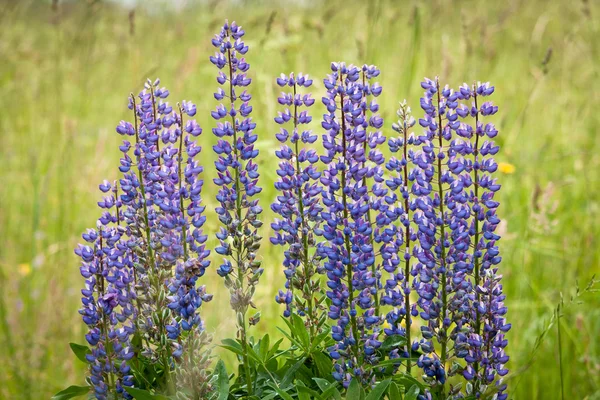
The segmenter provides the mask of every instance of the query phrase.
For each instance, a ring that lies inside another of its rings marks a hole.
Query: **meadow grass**
[[[315,76],[317,99],[325,92],[321,80],[332,61],[377,64],[382,71],[382,111],[388,135],[398,102],[406,98],[418,115],[419,79],[437,75],[454,86],[474,80],[490,80],[496,87],[495,102],[501,107],[496,119],[501,150],[497,161],[505,163],[500,200],[504,285],[509,309],[510,399],[559,399],[562,385],[565,397],[600,400],[600,300],[597,293],[583,290],[594,274],[600,273],[599,135],[600,125],[600,7],[584,1],[507,0],[498,2],[462,1],[324,1],[310,6],[267,2],[203,3],[179,12],[173,9],[138,9],[132,17],[127,10],[99,2],[59,5],[55,10],[46,2],[0,0],[0,375],[0,399],[43,399],[70,383],[82,383],[86,366],[71,356],[68,341],[83,342],[84,325],[77,314],[82,282],[73,250],[83,229],[92,226],[99,214],[97,183],[117,177],[120,138],[113,130],[119,120],[128,118],[127,95],[140,89],[145,79],[159,77],[177,99],[191,99],[199,105],[197,118],[206,133],[201,137],[204,164],[209,175],[213,163],[210,111],[214,106],[215,70],[207,60],[212,51],[210,39],[225,18],[235,20],[246,28],[252,68],[254,117],[258,124],[261,180],[265,223],[274,218],[267,205],[274,199],[276,124],[271,120],[277,110],[275,77],[281,72],[301,71]],[[263,317],[253,334],[275,334],[282,310],[272,299],[282,283],[281,251],[266,244],[260,252],[266,269],[255,299]],[[227,292],[212,266],[203,281],[216,298],[201,309],[208,329],[218,339],[235,334],[233,312],[229,309]],[[208,211],[214,208],[216,187],[209,179],[203,192]],[[218,220],[209,212],[206,232],[215,232]],[[555,311],[563,298],[558,326]],[[262,235],[271,234],[267,222]]]

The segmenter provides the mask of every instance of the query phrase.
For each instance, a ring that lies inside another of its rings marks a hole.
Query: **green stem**
[[[438,191],[440,200],[439,209],[441,221],[440,232],[440,247],[441,251],[440,268],[443,270],[441,279],[442,295],[441,332],[441,354],[440,361],[444,370],[446,366],[447,350],[447,329],[443,326],[447,311],[447,298],[446,277],[447,273],[446,268],[446,255],[444,243],[445,239],[444,202],[444,192],[442,184],[442,159],[437,155],[438,179]],[[441,152],[443,148],[443,138],[442,119],[439,108],[440,101],[440,94],[439,81],[436,80],[437,92],[437,98],[438,104],[436,108],[438,116],[438,129],[439,151]],[[445,385],[442,384],[441,389],[442,398],[445,398]]]
[[[374,306],[375,310],[375,316],[379,317],[380,313],[380,308],[378,292],[379,292],[379,281],[377,267],[377,263],[374,261],[371,267],[372,271],[373,277],[376,281],[377,289],[373,295]],[[369,204],[367,211],[367,222],[371,230],[368,237],[368,241],[371,246],[374,244],[372,228],[371,209],[371,205]],[[365,159],[363,163],[363,168],[366,168],[366,162],[368,151],[368,135],[363,144],[363,148]],[[363,187],[367,187],[367,177],[363,176],[362,183]],[[363,88],[366,83],[365,73],[363,70],[362,74]],[[363,96],[366,105],[367,96]],[[366,109],[363,114],[366,119]]]
[[[301,219],[301,239],[303,246],[303,258],[302,262],[304,266],[304,285],[308,284],[309,289],[308,293],[304,293],[307,304],[308,312],[310,340],[312,344],[315,334],[315,323],[317,323],[317,319],[314,313],[313,302],[312,303],[313,294],[311,291],[312,277],[313,273],[311,263],[309,257],[309,251],[308,234],[307,236],[308,228],[304,210],[302,186],[298,185],[297,190],[299,212],[299,216]],[[294,110],[294,133],[297,133],[298,127],[298,107],[295,102],[295,100],[297,89],[296,83],[295,82],[293,88]],[[296,179],[299,183],[301,172],[301,167],[298,156],[299,156],[299,151],[298,140],[296,140],[295,145]],[[292,288],[293,284],[289,286]]]
[[[411,363],[410,356],[412,343],[411,342],[411,313],[410,294],[405,294],[406,326],[407,345],[408,349],[409,357],[407,361],[407,371],[410,375],[411,369]],[[407,139],[406,108],[403,111],[403,156],[406,163],[403,169],[405,190],[408,191],[408,170]],[[404,204],[406,216],[409,223],[405,230],[405,252],[410,252],[410,211],[408,195],[404,200]],[[405,278],[407,287],[410,287],[409,283],[410,271],[410,258],[405,258]]]
[[[561,400],[564,400],[565,396],[564,395],[564,385],[562,355],[562,350],[561,329],[560,325],[561,313],[561,308],[560,303],[556,310],[557,320],[558,345],[559,365],[560,380],[561,394]]]
[[[346,274],[348,286],[349,298],[349,310],[352,333],[356,343],[351,347],[356,358],[358,358],[359,352],[358,342],[359,340],[358,329],[356,317],[352,312],[354,304],[353,271],[351,260],[351,248],[350,237],[348,234],[344,234],[344,241],[348,259],[348,263],[346,266]],[[346,131],[345,117],[343,109],[344,105],[344,93],[342,89],[340,93],[341,127],[342,139],[342,153],[345,160],[347,154]],[[346,170],[343,170],[341,176],[342,200],[344,221],[346,224],[349,218],[347,198],[345,191],[346,185]],[[343,75],[340,71],[340,85],[343,89]]]
[[[179,145],[178,171],[179,187],[179,193],[180,207],[182,216],[185,220],[185,215],[184,200],[182,192],[182,183],[183,179],[182,172],[183,148],[184,127],[183,118],[183,114],[181,106],[179,105],[181,135]],[[184,257],[184,261],[187,261],[188,257],[187,246],[187,230],[185,222],[182,227],[182,241]]]
[[[480,285],[480,267],[479,258],[477,254],[479,241],[479,212],[474,211],[474,228],[475,232],[474,241],[473,259],[474,263],[474,275],[477,304],[481,301],[480,294],[476,287]],[[476,110],[475,119],[475,136],[474,159],[474,163],[478,162],[479,149],[478,151],[479,136],[477,130],[479,119],[479,113],[477,101],[477,94],[475,86],[473,86],[474,102]],[[480,205],[479,202],[478,192],[479,188],[478,179],[478,169],[480,168],[474,166],[473,170],[474,176],[474,204]],[[480,336],[481,326],[481,316],[479,312],[479,307],[476,307],[475,333]],[[475,390],[478,391],[481,382],[478,376],[479,367],[479,363],[475,361],[474,368],[476,378],[475,385]]]
[[[108,362],[108,364],[111,368],[110,372],[106,372],[106,374],[108,389],[107,388],[108,395],[112,391],[116,394],[116,388],[114,382],[113,371],[113,367],[111,355],[112,349],[110,348],[110,344],[108,332],[108,323],[105,312],[102,312],[102,329],[104,336],[104,341],[105,351]],[[97,283],[99,287],[99,298],[103,297],[105,293],[104,280],[102,273],[103,271],[104,257],[101,256],[100,261],[100,269],[97,275]],[[99,238],[99,242],[100,248],[102,248],[103,242],[102,237],[102,233],[100,230]]]
[[[240,335],[240,339],[242,343],[243,363],[248,395],[254,395],[249,362],[246,321],[247,306],[244,306],[243,310],[240,311],[241,315]],[[235,165],[235,182],[236,204],[236,216],[240,227],[242,223],[242,198],[240,190],[240,173],[239,171],[240,165]],[[241,257],[243,243],[240,241],[237,253],[238,279],[239,288],[244,294],[244,274]],[[233,85],[233,69],[231,57],[231,50],[227,49],[228,64],[229,70],[229,81],[231,108],[232,110],[235,106],[234,100],[235,96]],[[235,116],[232,115],[233,143],[234,158],[236,163],[240,162],[237,146],[237,132]]]

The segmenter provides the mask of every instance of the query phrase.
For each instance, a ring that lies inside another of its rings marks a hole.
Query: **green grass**
[[[258,124],[263,207],[273,200],[275,125],[272,118],[277,107],[274,77],[281,72],[302,71],[321,79],[333,60],[375,64],[381,68],[382,110],[389,130],[398,102],[406,97],[418,114],[419,78],[438,75],[453,86],[476,80],[491,80],[497,87],[494,100],[501,108],[496,120],[502,149],[497,160],[515,165],[515,173],[501,175],[502,267],[510,321],[511,399],[554,399],[560,397],[559,338],[556,325],[548,326],[563,293],[566,300],[559,323],[564,392],[571,399],[600,399],[600,300],[597,293],[586,293],[571,303],[578,282],[583,287],[600,268],[600,139],[600,7],[592,2],[531,0],[402,2],[393,0],[326,2],[310,7],[263,3],[197,6],[180,13],[136,10],[135,33],[131,36],[127,11],[103,3],[60,6],[56,13],[44,2],[0,0],[0,359],[0,399],[43,399],[70,383],[83,383],[85,366],[70,355],[68,341],[83,342],[84,327],[78,315],[81,280],[73,250],[83,229],[93,225],[99,213],[97,183],[117,176],[119,136],[113,130],[119,120],[129,118],[125,100],[131,91],[138,91],[146,77],[160,77],[175,99],[190,99],[198,103],[198,119],[204,130],[205,164],[209,172],[213,161],[210,110],[214,105],[215,69],[207,60],[212,51],[210,39],[225,18],[238,21],[247,31],[250,54],[254,116]],[[255,301],[264,315],[255,335],[275,331],[281,310],[272,299],[281,282],[281,252],[265,243],[261,252],[266,271]],[[233,313],[229,311],[227,293],[213,267],[203,280],[216,299],[202,308],[208,329],[218,338],[234,335]],[[209,180],[204,193],[209,211],[214,205],[215,186]],[[213,233],[218,221],[210,214],[206,230]],[[317,99],[325,89],[316,84]],[[544,63],[549,48],[552,56]],[[273,217],[266,211],[264,221]]]

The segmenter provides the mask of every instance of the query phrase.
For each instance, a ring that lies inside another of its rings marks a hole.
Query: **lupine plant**
[[[435,78],[420,82],[425,93],[420,100],[422,114],[415,118],[406,100],[401,103],[389,133],[380,114],[378,67],[334,62],[324,80],[323,117],[316,132],[308,109],[314,106],[311,77],[303,74],[283,74],[272,80],[282,90],[273,126],[263,128],[278,140],[276,197],[270,207],[277,216],[271,223],[270,243],[282,251],[282,265],[264,266],[280,272],[286,283],[275,297],[288,330],[280,330],[290,345],[283,348],[283,338],[272,343],[268,334],[255,341],[248,329],[260,322],[260,312],[249,314],[263,268],[260,260],[261,232],[257,156],[257,127],[251,118],[249,66],[243,28],[227,21],[211,42],[218,51],[209,59],[219,70],[214,98],[221,103],[210,114],[217,122],[213,128],[216,171],[208,172],[217,188],[218,243],[213,251],[223,258],[216,272],[224,281],[237,322],[237,339],[225,339],[222,347],[238,356],[237,374],[230,376],[222,359],[212,366],[209,331],[199,314],[201,306],[212,299],[200,282],[210,264],[202,196],[205,170],[199,162],[200,146],[194,141],[203,131],[194,119],[197,106],[185,100],[174,107],[165,101],[170,92],[149,79],[138,96],[129,97],[130,121],[121,121],[115,130],[124,137],[117,180],[98,185],[104,197],[98,202],[101,212],[95,228],[87,230],[75,252],[81,259],[80,273],[85,279],[80,313],[87,328],[87,346],[70,344],[77,356],[88,364],[87,386],[72,386],[56,395],[60,400],[86,394],[97,399],[324,399],[345,397],[349,399],[507,399],[505,335],[509,328],[501,280],[496,192],[501,188],[494,176],[497,128],[487,119],[499,111],[487,98],[495,91],[489,83],[464,84],[455,91]]]
[[[243,56],[249,51],[242,38],[246,32],[234,22],[230,26],[227,22],[211,42],[218,51],[209,59],[219,70],[217,82],[227,89],[219,88],[214,94],[215,100],[222,101],[227,98],[228,106],[221,103],[210,115],[219,122],[213,131],[219,142],[213,147],[219,158],[215,163],[217,175],[213,182],[220,187],[216,198],[220,204],[216,211],[223,226],[217,236],[220,242],[215,252],[226,257],[218,269],[218,274],[223,277],[231,293],[230,304],[236,314],[238,329],[238,336],[242,349],[242,366],[248,393],[252,393],[252,378],[249,366],[248,347],[248,326],[257,324],[260,318],[260,312],[248,318],[247,314],[249,307],[254,307],[252,300],[258,280],[263,272],[260,261],[255,257],[261,241],[258,231],[262,224],[258,217],[262,211],[257,199],[252,199],[262,190],[258,185],[258,166],[253,160],[258,156],[258,150],[253,147],[258,137],[254,132],[256,125],[251,118],[252,107],[249,103],[251,96],[246,89],[252,81],[247,75],[250,66]]]
[[[280,194],[270,208],[282,218],[270,224],[275,234],[271,237],[271,243],[284,246],[284,263],[286,279],[285,290],[280,290],[276,298],[276,302],[287,305],[283,315],[288,318],[293,312],[305,318],[311,341],[321,330],[326,318],[322,305],[326,296],[315,296],[320,290],[320,283],[317,277],[322,268],[316,233],[320,233],[322,221],[322,208],[319,199],[322,189],[318,181],[321,175],[316,166],[320,158],[315,149],[308,149],[303,146],[314,143],[318,136],[302,127],[312,122],[312,117],[302,107],[310,108],[315,102],[310,93],[304,95],[298,92],[299,88],[309,88],[313,82],[309,77],[300,74],[296,77],[293,73],[288,76],[282,74],[276,81],[281,88],[289,87],[291,92],[282,92],[277,101],[286,108],[276,116],[275,122],[283,126],[276,137],[282,144],[276,155],[280,160],[277,172],[279,179],[274,185]],[[285,128],[288,123],[291,127]]]

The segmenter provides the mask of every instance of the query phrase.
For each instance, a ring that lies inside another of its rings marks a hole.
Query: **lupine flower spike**
[[[331,68],[332,72],[324,81],[328,93],[322,100],[328,111],[323,117],[322,126],[327,132],[323,137],[323,143],[326,153],[320,160],[327,166],[320,180],[324,187],[323,202],[326,209],[323,213],[324,224],[323,235],[326,241],[321,250],[327,261],[324,265],[330,291],[326,292],[331,301],[329,317],[338,323],[332,327],[332,337],[337,343],[330,350],[331,357],[336,360],[334,377],[347,385],[352,377],[367,382],[372,378],[366,371],[364,362],[376,363],[376,349],[380,347],[376,327],[380,320],[375,314],[374,298],[378,288],[377,277],[373,275],[372,267],[374,262],[373,244],[369,240],[372,230],[366,217],[371,201],[368,188],[364,186],[363,178],[378,170],[366,168],[365,140],[371,139],[370,146],[380,142],[380,135],[376,132],[369,138],[363,125],[370,126],[365,116],[366,108],[365,93],[371,92],[374,88],[360,84],[360,69],[352,65],[332,63]],[[373,127],[380,126],[380,117],[373,117],[370,121]],[[373,160],[377,166],[381,158],[373,151]]]
[[[321,186],[317,183],[320,175],[316,167],[319,158],[315,150],[306,147],[316,141],[317,136],[302,127],[311,122],[312,118],[302,107],[310,107],[315,103],[310,94],[299,94],[299,88],[309,88],[313,82],[308,76],[300,74],[296,77],[293,73],[288,76],[282,74],[277,80],[277,84],[283,88],[289,87],[291,92],[282,92],[277,101],[286,108],[275,117],[275,122],[282,126],[276,137],[282,144],[276,155],[280,160],[277,172],[279,178],[275,185],[280,194],[271,206],[272,210],[283,218],[272,223],[274,234],[271,238],[271,243],[284,246],[284,264],[287,283],[284,291],[280,291],[276,298],[276,302],[287,305],[283,315],[289,317],[294,311],[304,318],[312,340],[325,321],[325,314],[319,311],[324,298],[317,295],[320,291],[319,282],[315,276],[320,269],[320,252],[312,249],[319,245],[316,241],[315,232],[319,232],[322,219],[320,200]],[[292,130],[286,129],[286,123],[291,123]]]
[[[243,349],[243,362],[248,393],[252,393],[252,380],[249,369],[247,351],[247,327],[259,322],[260,314],[247,318],[247,312],[250,306],[254,307],[252,300],[256,285],[263,271],[256,255],[261,239],[256,230],[263,224],[257,219],[262,210],[254,196],[262,190],[258,185],[258,166],[253,160],[258,156],[258,150],[253,147],[258,137],[254,132],[256,125],[250,117],[252,107],[249,102],[252,96],[244,89],[252,83],[247,74],[250,67],[243,56],[247,53],[248,47],[241,39],[244,35],[244,30],[234,22],[230,25],[227,21],[211,43],[218,51],[209,60],[220,69],[216,81],[227,89],[219,88],[214,94],[215,99],[222,101],[227,98],[227,105],[221,104],[210,115],[219,122],[213,132],[219,141],[213,148],[219,157],[215,164],[218,176],[214,181],[219,187],[217,198],[220,204],[216,211],[223,226],[217,236],[220,242],[215,251],[225,257],[217,272],[224,280],[231,293],[231,305],[237,316],[238,333]]]
[[[495,232],[500,220],[495,212],[499,204],[494,198],[494,194],[501,188],[492,175],[499,168],[493,158],[500,148],[492,140],[498,133],[493,123],[484,123],[483,118],[496,114],[498,107],[483,99],[494,92],[494,87],[487,83],[477,83],[470,86],[465,84],[459,88],[458,97],[462,102],[456,112],[463,120],[456,131],[460,139],[454,147],[466,148],[453,169],[468,175],[474,189],[465,194],[471,206],[469,224],[466,231],[472,239],[472,252],[468,261],[468,272],[473,275],[468,298],[471,304],[465,304],[462,322],[470,326],[459,334],[457,340],[458,356],[465,359],[467,365],[462,371],[463,376],[468,380],[473,382],[473,391],[476,396],[482,395],[490,384],[495,383],[494,391],[498,394],[497,398],[503,400],[507,399],[506,386],[501,380],[508,372],[504,365],[510,359],[504,352],[507,342],[504,335],[512,326],[504,319],[507,309],[503,303],[505,297],[502,291],[501,279],[502,275],[498,274],[498,266],[501,260],[496,242],[501,238]],[[474,127],[464,121],[469,117],[474,119]]]
[[[118,212],[115,212],[118,201],[111,189],[113,185],[105,180],[100,186],[101,191],[108,194],[98,204],[104,211],[98,221],[96,229],[89,229],[81,236],[90,245],[79,245],[75,252],[83,260],[79,271],[86,280],[85,287],[82,291],[82,306],[80,313],[89,330],[85,337],[92,350],[85,356],[90,365],[89,381],[93,387],[95,399],[102,400],[116,398],[132,398],[123,388],[133,386],[133,377],[127,363],[134,355],[130,340],[134,329],[131,321],[134,311],[131,302],[133,295],[130,289],[132,285],[132,275],[131,264],[127,261],[131,255],[124,236],[124,230],[119,224]]]
[[[397,123],[392,124],[392,129],[397,132],[398,136],[389,138],[389,147],[391,152],[399,155],[390,157],[385,165],[390,174],[385,184],[390,188],[390,195],[385,200],[395,205],[394,211],[387,214],[395,221],[389,229],[390,234],[397,239],[390,244],[394,249],[401,250],[404,243],[403,255],[399,250],[390,258],[388,271],[390,276],[385,285],[386,295],[383,299],[383,303],[395,307],[387,315],[387,322],[391,326],[384,331],[388,335],[399,335],[406,338],[406,346],[401,349],[395,349],[389,357],[394,358],[402,357],[409,358],[411,350],[417,350],[419,345],[417,341],[413,347],[411,332],[412,318],[417,316],[416,306],[411,304],[412,279],[413,271],[411,262],[412,258],[413,244],[416,240],[416,233],[412,225],[412,217],[415,204],[410,195],[420,195],[419,188],[420,177],[417,170],[413,168],[414,147],[419,144],[419,138],[410,132],[416,123],[412,116],[410,108],[405,101],[400,104],[397,114],[399,118]],[[411,360],[407,359],[407,372],[411,372]]]

